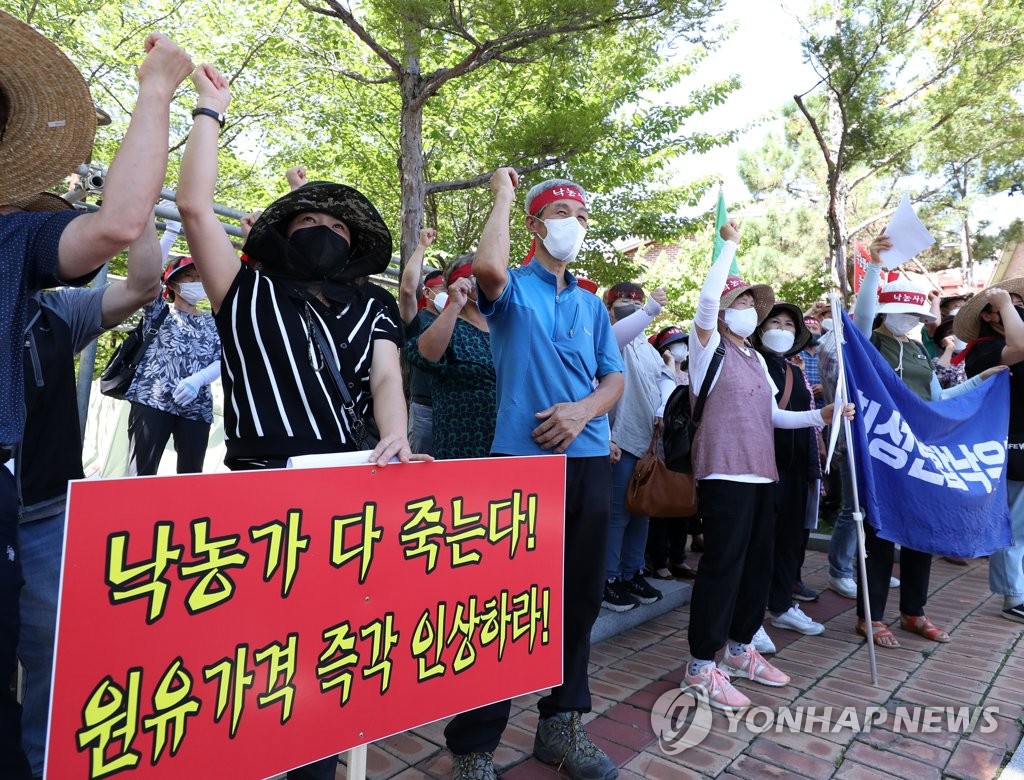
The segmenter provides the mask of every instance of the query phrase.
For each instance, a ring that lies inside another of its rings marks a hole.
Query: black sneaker
[[[639,603],[637,599],[632,596],[628,590],[625,582],[621,580],[606,581],[602,605],[605,608],[617,612],[622,612],[630,610],[636,607]]]
[[[661,599],[663,595],[660,591],[649,584],[639,572],[631,580],[622,581],[625,586],[628,593],[641,604],[648,604],[653,603]]]
[[[1008,619],[1020,622],[1024,622],[1024,601],[1020,604],[1002,610],[1002,616]]]
[[[533,753],[538,760],[564,768],[572,780],[612,780],[618,776],[618,770],[606,754],[593,743],[583,728],[579,712],[557,714],[539,721]]]
[[[820,594],[807,586],[802,582],[798,582],[793,586],[792,596],[794,600],[805,602],[814,602],[818,600]]]
[[[493,765],[493,752],[478,752],[468,754],[452,755],[452,780],[498,780],[498,776]]]

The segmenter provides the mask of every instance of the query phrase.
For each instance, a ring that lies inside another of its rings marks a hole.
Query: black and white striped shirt
[[[317,342],[305,324],[307,317],[328,336],[332,354],[325,357],[335,362],[363,421],[372,418],[370,375],[374,341],[381,339],[401,344],[400,329],[380,302],[360,292],[337,314],[318,301],[301,301],[269,277],[244,265],[237,275],[216,316],[222,344],[225,431],[228,467],[252,467],[242,461],[268,461],[272,464],[294,455],[355,450],[351,423],[327,367],[316,370],[309,348]]]

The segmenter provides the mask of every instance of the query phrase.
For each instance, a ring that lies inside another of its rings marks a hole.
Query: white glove
[[[173,392],[172,397],[175,402],[180,405],[185,405],[192,402],[196,398],[203,387],[209,384],[220,376],[220,361],[214,361],[206,367],[180,381]]]
[[[188,404],[195,400],[204,384],[198,376],[194,374],[181,380],[173,391],[172,396],[173,400],[179,405],[183,406]]]

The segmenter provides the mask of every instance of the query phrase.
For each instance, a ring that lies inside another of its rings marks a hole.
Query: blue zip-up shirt
[[[495,301],[490,301],[478,290],[478,306],[489,322],[491,347],[495,366],[498,415],[491,453],[513,455],[552,454],[534,442],[530,434],[541,422],[534,415],[557,403],[580,401],[594,391],[594,382],[609,374],[623,371],[623,365],[612,330],[608,313],[598,297],[579,288],[575,278],[567,272],[568,287],[558,294],[556,277],[537,261],[509,271],[507,286]],[[609,428],[607,414],[591,420],[566,451],[567,457],[590,457],[609,455]]]

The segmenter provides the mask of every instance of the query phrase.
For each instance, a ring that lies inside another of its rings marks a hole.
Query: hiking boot
[[[452,780],[497,780],[498,776],[493,765],[493,752],[476,752],[462,755],[452,754]]]
[[[580,712],[566,712],[543,718],[539,722],[532,754],[539,760],[548,764],[557,764],[559,768],[564,767],[572,780],[612,780],[618,776],[618,769],[601,749],[595,745],[583,729]]]
[[[663,595],[659,590],[650,585],[641,573],[637,573],[632,579],[623,581],[628,593],[641,604],[648,604],[653,603],[661,599]]]
[[[606,581],[602,603],[602,607],[615,612],[623,612],[628,611],[636,607],[639,603],[637,599],[632,596],[627,587],[625,582],[621,580]]]

